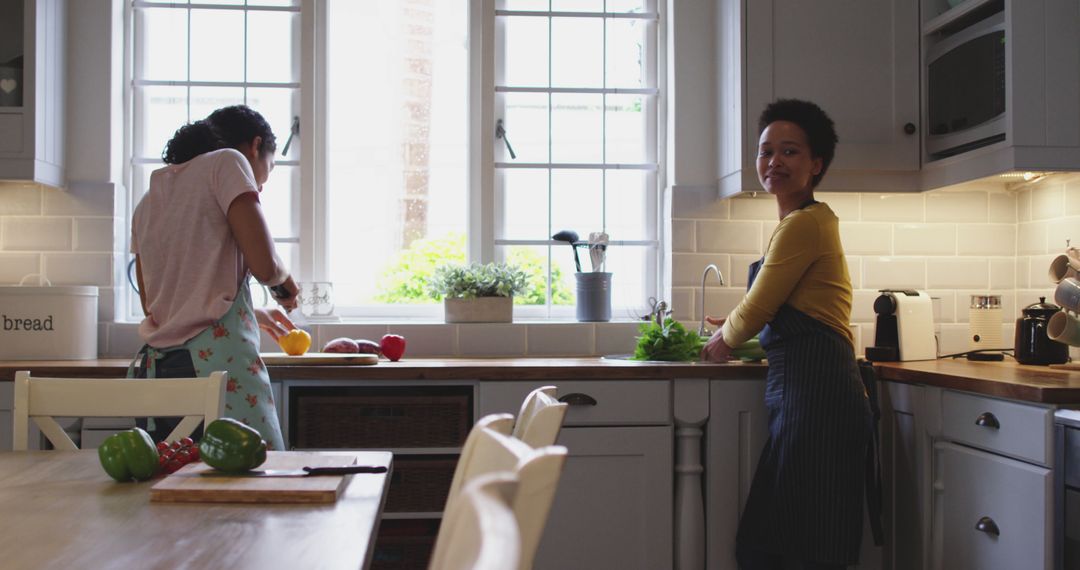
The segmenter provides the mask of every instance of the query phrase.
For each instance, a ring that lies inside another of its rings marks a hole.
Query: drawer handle
[[[572,406],[594,406],[598,404],[597,400],[587,394],[579,393],[571,393],[558,398],[559,402],[566,403]]]
[[[992,535],[996,537],[1000,536],[1000,532],[998,527],[993,519],[984,515],[977,522],[975,526],[976,530]]]
[[[978,416],[975,422],[976,425],[996,429],[1000,429],[1000,423],[994,414],[990,412],[984,412]]]

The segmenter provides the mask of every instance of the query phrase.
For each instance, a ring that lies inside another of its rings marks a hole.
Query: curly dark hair
[[[817,105],[811,102],[797,99],[779,99],[766,106],[758,119],[758,129],[759,135],[774,121],[788,121],[797,125],[806,133],[812,157],[822,159],[822,171],[812,178],[811,186],[816,187],[823,178],[833,160],[838,139],[832,119]]]
[[[180,127],[166,145],[162,155],[163,161],[167,164],[180,164],[207,152],[224,148],[238,148],[258,136],[263,139],[259,149],[260,154],[276,152],[276,138],[269,124],[261,114],[245,105],[236,105],[218,109],[205,118]]]

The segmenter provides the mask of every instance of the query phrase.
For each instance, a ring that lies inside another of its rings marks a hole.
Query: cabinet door
[[[922,533],[923,525],[920,495],[921,466],[925,463],[918,458],[923,447],[919,440],[922,436],[916,416],[917,407],[913,401],[918,398],[921,387],[902,384],[881,382],[879,388],[882,415],[880,425],[881,454],[883,487],[883,524],[886,535],[883,547],[883,568],[900,570],[920,568],[923,564]]]
[[[1021,568],[1032,570],[1051,568],[1051,547],[1053,534],[1051,501],[1052,493],[1052,475],[1050,470],[993,454],[945,442],[941,445],[943,462],[943,490],[939,497],[942,529],[935,537],[941,539],[942,569],[1014,570]]]
[[[905,133],[905,124],[918,125],[918,58],[919,32],[917,3],[910,0],[887,0],[867,2],[784,0],[746,0],[746,71],[747,155],[752,162],[757,144],[757,117],[767,103],[778,98],[808,99],[820,105],[834,120],[839,139],[835,162],[822,183],[822,189],[848,189],[842,171],[892,171],[913,172],[919,169],[919,138],[917,132]]]
[[[654,427],[599,427],[563,428],[557,443],[568,448],[569,453],[554,502],[534,564],[536,570],[586,570],[607,568],[652,570],[671,567],[673,558],[673,432],[670,426]]]

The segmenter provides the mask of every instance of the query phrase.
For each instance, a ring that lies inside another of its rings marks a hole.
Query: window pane
[[[549,19],[542,17],[505,17],[499,18],[496,25],[501,27],[501,32],[496,34],[498,46],[506,56],[500,61],[511,63],[502,66],[496,77],[500,80],[502,85],[516,87],[541,87],[548,86],[548,25]]]
[[[648,192],[647,185],[654,177],[646,171],[626,170],[608,170],[605,177],[606,189],[605,212],[606,230],[612,240],[636,240],[653,239],[647,230],[655,225],[656,220],[649,219],[649,212],[654,210],[648,207],[650,198],[653,194]]]
[[[603,230],[603,218],[602,172],[598,170],[554,170],[552,174],[552,197],[551,201],[552,233],[564,230],[575,230],[583,239],[587,239],[588,233]]]
[[[630,12],[635,13],[641,13],[645,11],[645,0],[606,0],[606,11],[612,13],[626,13]]]
[[[604,0],[552,0],[552,11],[596,12],[602,12],[604,9]]]
[[[435,303],[424,294],[424,284],[434,267],[444,262],[464,261],[467,214],[467,112],[468,105],[467,4],[459,2],[427,2],[331,0],[327,2],[327,152],[328,247],[329,271],[338,307],[382,303]]]
[[[647,152],[645,143],[647,134],[646,130],[645,95],[607,95],[606,100],[606,154],[605,158],[607,163],[645,163],[647,159]]]
[[[568,247],[534,246],[496,246],[496,259],[501,259],[522,269],[527,274],[527,287],[525,292],[516,296],[514,300],[515,305],[545,305],[548,290],[547,273],[550,264],[552,279],[552,304],[560,306],[573,305],[575,288],[573,273],[574,264]]]
[[[645,57],[645,35],[650,22],[643,20],[617,19],[607,19],[606,23],[607,29],[607,46],[606,79],[608,87],[640,88],[646,86]]]
[[[142,52],[137,52],[135,60],[140,69],[140,78],[151,80],[187,80],[187,70],[188,10],[180,9],[148,8],[136,11],[135,26],[135,33],[142,45]]]
[[[244,81],[244,43],[244,12],[236,10],[212,10],[192,9],[191,14],[191,37],[196,39],[191,46],[191,81]]]
[[[177,129],[188,122],[187,91],[186,87],[158,86],[136,87],[136,112],[142,117],[142,121],[136,121],[135,126],[139,129],[135,139],[141,141],[140,148],[135,149],[136,155],[140,157],[156,158],[161,156],[166,144],[172,137]]]
[[[260,195],[260,201],[272,235],[276,238],[293,238],[299,236],[299,211],[292,206],[297,200],[296,191],[299,187],[299,168],[294,166],[282,165],[274,168]]]
[[[549,213],[548,200],[548,170],[532,169],[505,169],[498,172],[501,177],[502,191],[497,194],[497,198],[502,204],[502,227],[496,230],[496,239],[547,239],[552,233],[548,224]]]
[[[293,116],[298,114],[299,103],[297,99],[299,95],[298,90],[281,88],[248,88],[247,93],[247,105],[262,114],[269,124],[276,138],[277,146],[277,155],[280,160],[285,143],[289,136]],[[300,157],[300,141],[298,137],[292,144],[287,159],[297,161]]]
[[[552,18],[552,43],[551,86],[556,87],[603,87],[603,18]]]
[[[133,168],[132,177],[132,187],[133,205],[137,205],[148,190],[150,179],[152,172],[164,166],[163,162],[156,164],[145,164],[137,165]],[[130,227],[127,231],[130,232]]]
[[[240,87],[190,87],[191,104],[190,115],[192,121],[203,119],[215,110],[222,107],[240,104],[244,104],[244,89]]]
[[[607,271],[612,273],[612,318],[635,318],[634,310],[639,310],[643,300],[647,297],[646,286],[655,279],[656,268],[649,268],[647,252],[651,249],[641,246],[608,246],[605,263]]]
[[[294,60],[294,45],[298,45],[300,14],[293,12],[265,12],[256,11],[248,13],[247,39],[247,82],[297,82],[299,78],[299,69]]]
[[[603,94],[553,94],[551,97],[553,110],[552,115],[552,163],[601,163],[603,159],[603,119],[602,112]]]
[[[280,7],[295,6],[299,6],[301,0],[248,0],[247,4],[250,6],[276,6]]]
[[[496,0],[496,9],[501,10],[526,11],[548,11],[549,7],[549,0]]]
[[[538,163],[547,163],[549,157],[548,118],[548,95],[540,93],[499,93],[496,102],[502,102],[504,127],[506,131],[505,137],[513,148],[517,158],[512,160],[504,142],[497,139],[495,147],[495,160],[501,162]]]

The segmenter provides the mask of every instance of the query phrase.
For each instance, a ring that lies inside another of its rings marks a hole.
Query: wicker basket
[[[390,485],[385,512],[441,512],[444,508],[456,465],[458,459],[412,459],[395,457],[393,473]]]
[[[298,448],[369,448],[458,447],[463,444],[471,424],[469,395],[438,396],[416,395],[391,396],[379,395],[299,396],[294,446]]]

